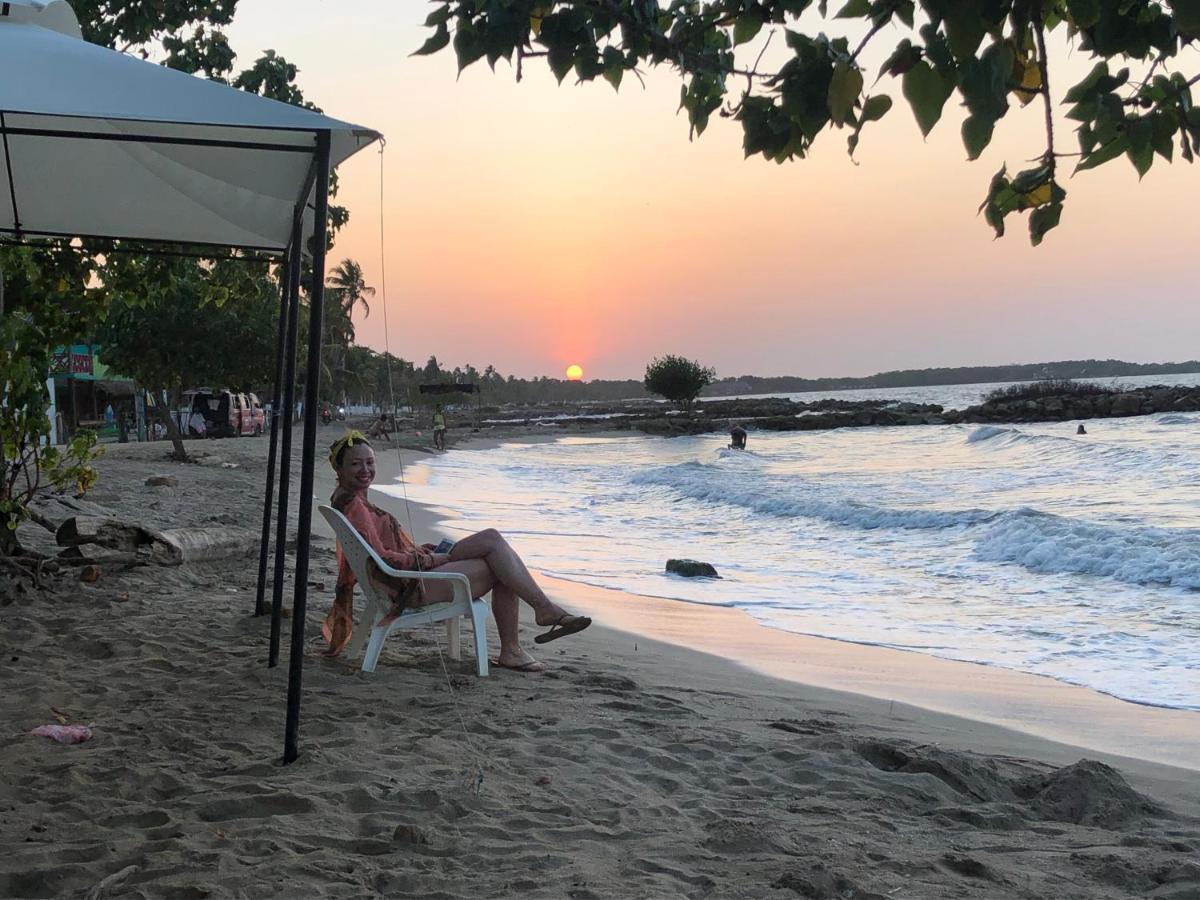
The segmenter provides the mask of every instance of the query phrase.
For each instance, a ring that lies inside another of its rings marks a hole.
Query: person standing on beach
[[[445,451],[446,420],[441,404],[437,404],[432,419],[435,449]]]
[[[496,529],[487,529],[457,541],[447,553],[436,553],[432,544],[416,545],[393,515],[371,504],[366,496],[375,476],[375,455],[367,437],[354,430],[333,444],[328,458],[337,475],[337,485],[330,502],[391,567],[407,571],[457,572],[468,576],[475,599],[492,591],[491,605],[502,645],[496,666],[526,673],[545,671],[545,667],[520,646],[518,630],[518,598],[534,608],[536,624],[549,629],[533,639],[540,644],[580,632],[592,624],[589,617],[570,614],[549,599],[515,551]],[[451,601],[453,588],[446,582],[387,576],[372,563],[372,580],[392,598],[392,608],[380,625],[389,623],[405,609]],[[348,643],[353,630],[353,590],[357,580],[339,546],[336,596],[322,629],[329,644],[327,655],[337,656]]]

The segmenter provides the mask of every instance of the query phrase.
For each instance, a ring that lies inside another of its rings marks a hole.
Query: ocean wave
[[[966,443],[971,444],[986,441],[1004,435],[1021,434],[1017,429],[986,425],[977,428],[968,435],[966,439]]]
[[[1130,584],[1158,584],[1200,591],[1200,530],[1104,525],[1027,510],[1003,514],[994,521],[976,543],[974,555],[982,561],[1016,564],[1035,572],[1046,574],[1074,574],[1106,577]]]
[[[1026,432],[1012,427],[985,425],[977,428],[966,437],[965,444],[979,445],[988,450],[1020,450],[1041,461],[1053,463],[1075,463],[1091,469],[1100,464],[1119,466],[1124,469],[1155,468],[1183,463],[1191,465],[1191,461],[1172,452],[1166,452],[1150,447],[1114,443],[1095,436],[1070,436]]]
[[[757,477],[752,481],[739,479],[729,472],[718,473],[713,467],[698,463],[685,463],[640,472],[631,476],[634,484],[668,488],[690,499],[705,503],[743,508],[757,513],[784,518],[812,518],[835,524],[867,530],[888,529],[938,529],[979,524],[995,517],[996,512],[980,509],[955,510],[899,509],[875,506],[845,499],[825,500],[795,495],[805,487],[772,485]]]
[[[1173,414],[1166,414],[1158,417],[1154,420],[1156,425],[1200,425],[1200,417],[1195,415]]]

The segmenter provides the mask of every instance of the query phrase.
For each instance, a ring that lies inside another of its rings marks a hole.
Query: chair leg
[[[477,605],[472,604],[472,622],[475,648],[477,673],[479,677],[487,677],[489,673],[488,668],[487,637],[486,632],[487,623],[486,618],[486,605],[482,604]]]
[[[371,632],[362,664],[362,671],[368,673],[374,673],[388,630],[383,627],[374,627]]]
[[[455,661],[460,661],[462,657],[461,648],[461,630],[460,625],[461,619],[458,615],[448,619],[446,624],[447,630],[448,652],[449,657]]]

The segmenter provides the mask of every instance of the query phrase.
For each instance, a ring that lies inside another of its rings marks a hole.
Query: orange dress
[[[434,560],[430,545],[418,546],[404,530],[394,516],[370,503],[366,498],[366,492],[349,492],[338,488],[331,499],[331,505],[345,516],[357,531],[388,565],[401,570],[427,571],[432,569]],[[336,656],[344,649],[353,632],[353,593],[357,580],[339,544],[337,549],[338,569],[335,600],[322,627],[323,633],[329,645],[327,655]],[[372,579],[392,595],[392,606],[384,622],[390,621],[406,608],[419,604],[421,585],[419,580],[392,577],[376,570]]]

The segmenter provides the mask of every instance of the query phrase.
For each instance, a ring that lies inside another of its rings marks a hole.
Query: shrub
[[[1068,379],[1050,379],[1036,382],[1011,385],[991,391],[984,398],[984,403],[992,403],[1039,399],[1054,396],[1092,396],[1119,393],[1117,389],[1087,382],[1079,382]]]
[[[653,394],[657,394],[678,405],[681,410],[689,412],[702,389],[716,379],[715,369],[703,367],[699,363],[682,357],[668,355],[654,360],[646,367],[644,382],[646,390]]]

